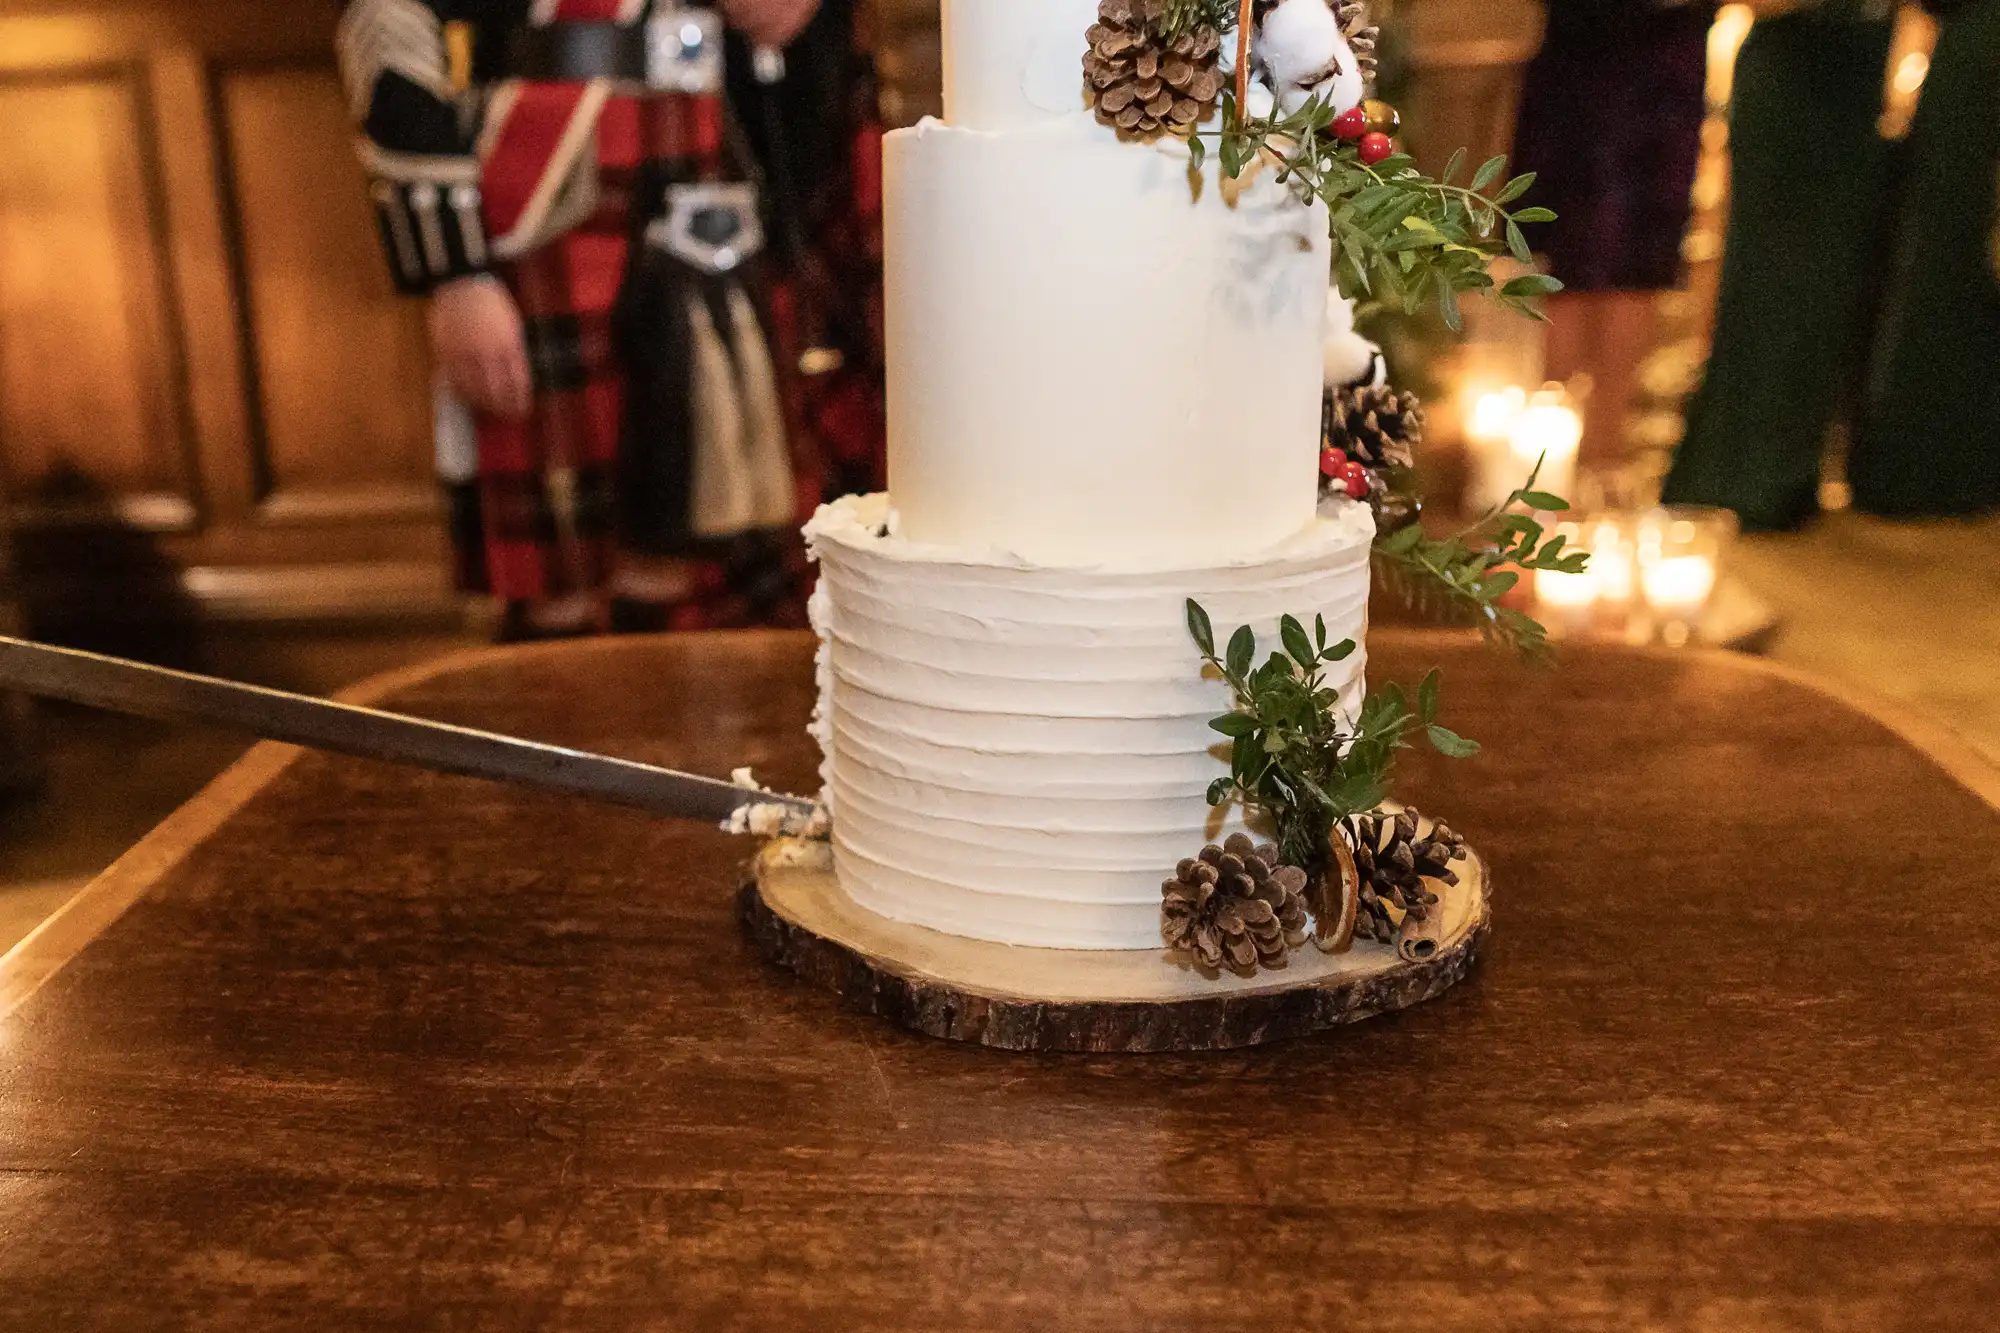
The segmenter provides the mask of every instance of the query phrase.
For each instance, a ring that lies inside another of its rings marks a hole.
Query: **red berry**
[[[1349,461],[1341,469],[1339,479],[1343,484],[1350,498],[1361,499],[1368,497],[1371,487],[1371,480],[1367,468],[1358,462]]]
[[[1362,163],[1372,166],[1391,156],[1394,151],[1394,145],[1389,136],[1378,131],[1367,133],[1360,139],[1357,150],[1358,156]]]
[[[1349,464],[1345,453],[1338,448],[1328,447],[1323,449],[1320,464],[1320,471],[1325,476],[1336,479],[1343,479],[1343,469]]]
[[[1357,106],[1342,113],[1331,122],[1331,130],[1340,139],[1350,141],[1361,139],[1368,131],[1368,117],[1363,107]]]

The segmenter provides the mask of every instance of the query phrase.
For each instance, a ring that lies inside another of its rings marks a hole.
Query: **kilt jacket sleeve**
[[[445,281],[485,271],[490,260],[481,214],[480,170],[464,102],[451,85],[444,24],[468,6],[465,0],[347,0],[337,31],[337,53],[352,116],[360,130],[359,152],[368,175],[390,273],[399,292],[424,295]]]

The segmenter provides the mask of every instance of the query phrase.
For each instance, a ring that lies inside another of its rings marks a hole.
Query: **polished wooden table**
[[[1578,647],[1554,675],[1518,669],[1454,639],[1377,636],[1376,678],[1446,668],[1446,719],[1489,746],[1468,764],[1411,757],[1406,791],[1462,828],[1490,860],[1499,890],[1490,956],[1466,983],[1421,1009],[1287,1044],[1209,1056],[1019,1056],[913,1036],[856,1014],[751,955],[732,915],[744,847],[711,830],[473,782],[261,746],[0,966],[0,1327],[8,1329],[857,1329],[1902,1330],[2000,1327],[2000,779],[1959,746],[1745,660]],[[780,786],[811,784],[809,643],[796,636],[608,642],[473,654],[362,692],[415,712],[717,772],[747,761]]]

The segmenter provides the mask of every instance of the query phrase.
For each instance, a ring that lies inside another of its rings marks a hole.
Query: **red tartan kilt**
[[[662,130],[689,122],[687,98],[668,117],[632,98],[612,98],[597,119],[599,208],[583,225],[496,269],[516,299],[527,327],[536,386],[533,409],[526,422],[480,416],[478,428],[487,591],[510,600],[527,600],[600,589],[611,579],[616,565],[614,485],[623,417],[623,378],[612,347],[611,316],[624,275],[629,244],[631,178]]]
[[[601,593],[614,583],[620,561],[615,491],[623,432],[624,381],[612,344],[612,315],[627,268],[632,174],[648,159],[695,160],[703,177],[719,170],[722,148],[721,107],[714,99],[670,96],[646,101],[611,98],[597,123],[599,208],[582,226],[495,270],[516,298],[527,327],[536,388],[532,413],[524,422],[477,417],[480,459],[477,502],[458,509],[478,512],[479,549],[460,552],[465,586],[513,602],[530,602],[577,592]],[[761,624],[803,625],[808,571],[796,533],[754,533],[689,554],[681,564],[692,579],[686,598],[657,608],[657,628],[687,629]],[[818,500],[819,469],[799,466],[801,516]],[[796,429],[801,405],[795,398],[788,405]],[[790,342],[782,328],[775,351]]]
[[[613,487],[622,428],[623,382],[611,346],[610,317],[628,246],[621,220],[599,217],[588,228],[563,236],[500,271],[530,328],[574,330],[579,355],[558,384],[539,366],[531,416],[522,422],[481,415],[477,420],[487,574],[491,592],[514,601],[599,589],[615,568]],[[567,473],[567,487],[554,479]]]

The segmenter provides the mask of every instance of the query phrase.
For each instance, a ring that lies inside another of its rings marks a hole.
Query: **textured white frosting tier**
[[[1321,343],[1330,255],[1324,206],[1301,201],[1266,170],[1225,190],[1214,158],[1193,178],[1185,144],[1122,142],[1084,107],[1080,60],[1095,6],[1082,0],[948,0],[949,125],[932,120],[888,135],[884,147],[889,486],[912,540],[969,547],[996,546],[1046,564],[1089,564],[1111,559],[1224,559],[1264,550],[1303,530],[1313,519],[1322,382]]]
[[[1273,648],[1278,616],[1324,614],[1333,637],[1363,637],[1373,522],[1366,507],[1343,502],[1264,554],[1224,561],[1108,561],[1097,567],[1050,567],[988,548],[949,548],[879,534],[891,517],[886,496],[850,497],[821,508],[806,530],[823,570],[812,608],[822,641],[816,734],[823,746],[838,879],[849,896],[879,914],[953,934],[1045,948],[1157,949],[1161,882],[1182,857],[1241,822],[1207,807],[1205,787],[1226,770],[1207,720],[1229,707],[1226,686],[1204,678],[1185,625],[1185,598],[1201,600],[1223,632],[1246,622]],[[1363,653],[1332,669],[1352,702],[1362,690]]]

